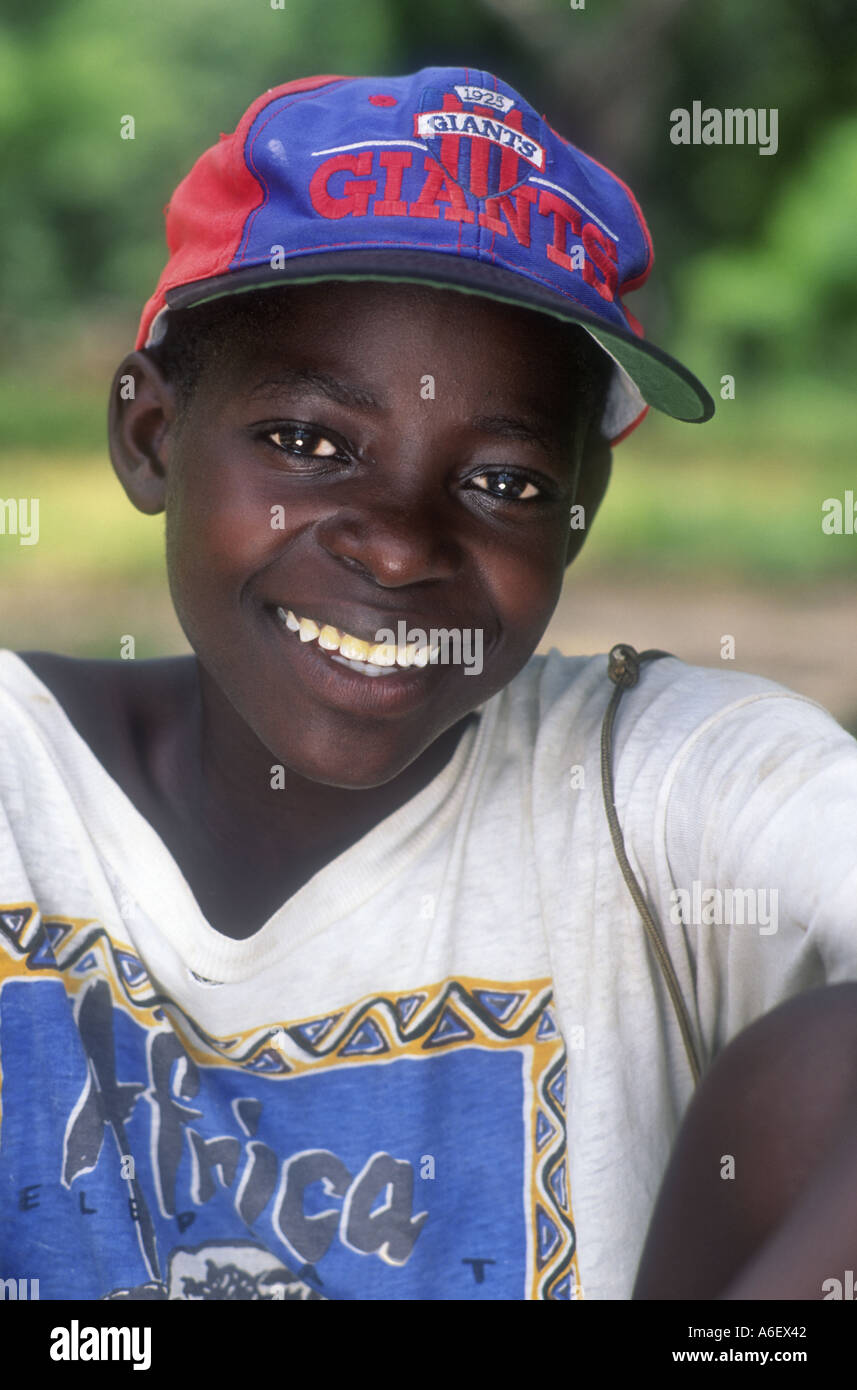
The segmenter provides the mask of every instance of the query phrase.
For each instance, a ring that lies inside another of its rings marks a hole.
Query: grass
[[[49,457],[22,451],[4,460],[2,497],[39,498],[39,542],[33,546],[21,545],[13,536],[0,537],[0,582],[12,581],[19,577],[28,583],[60,584],[70,575],[79,581],[146,578],[163,571],[163,517],[142,516],[128,501],[104,454],[55,453]]]

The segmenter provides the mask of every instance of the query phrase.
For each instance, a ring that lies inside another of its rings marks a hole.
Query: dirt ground
[[[857,585],[841,583],[785,590],[720,583],[688,583],[646,576],[627,579],[582,573],[567,582],[565,592],[539,650],[555,646],[567,654],[605,653],[618,641],[668,650],[689,663],[720,667],[722,638],[734,637],[735,658],[730,667],[760,674],[819,701],[857,735],[857,642],[855,636]],[[107,592],[71,582],[46,594],[37,589],[0,592],[0,647],[50,649],[76,655],[104,654],[104,633],[116,633],[116,657],[122,637],[135,636],[138,657],[179,653],[188,649],[171,607],[166,587],[115,585]]]

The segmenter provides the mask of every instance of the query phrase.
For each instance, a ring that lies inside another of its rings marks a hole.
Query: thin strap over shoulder
[[[642,662],[672,656],[668,652],[652,649],[639,653],[629,644],[617,644],[610,650],[608,661],[608,675],[615,687],[603,720],[601,735],[601,758],[602,788],[607,819],[614,848],[624,879],[642,919],[652,949],[659,964],[674,1007],[695,1085],[700,1080],[701,1069],[696,1051],[690,1019],[666,945],[629,862],[616,810],[612,769],[613,731],[618,707],[624,691],[637,685]]]

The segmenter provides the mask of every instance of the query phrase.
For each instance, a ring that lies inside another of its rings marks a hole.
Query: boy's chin
[[[439,731],[429,738],[423,738],[391,748],[388,741],[376,749],[368,739],[361,739],[341,754],[328,747],[318,751],[303,748],[298,752],[284,750],[281,756],[272,751],[271,786],[277,787],[277,769],[282,769],[280,780],[286,787],[290,777],[297,776],[309,782],[345,790],[369,791],[390,783],[403,773],[440,740],[450,743],[449,757],[458,741],[452,730],[460,725],[459,736],[470,716],[466,714],[451,727]]]

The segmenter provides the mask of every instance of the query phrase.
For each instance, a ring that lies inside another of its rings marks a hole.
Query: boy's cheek
[[[534,650],[552,616],[560,597],[565,574],[565,551],[543,543],[514,564],[507,558],[502,568],[502,607],[505,626],[532,640]]]
[[[254,487],[248,484],[219,487],[216,473],[207,485],[196,485],[183,496],[167,523],[175,539],[171,550],[178,557],[181,573],[189,579],[198,573],[209,584],[216,587],[233,580],[241,584],[272,562],[287,545],[288,537],[302,525],[301,512],[307,509],[272,501],[276,489]]]

